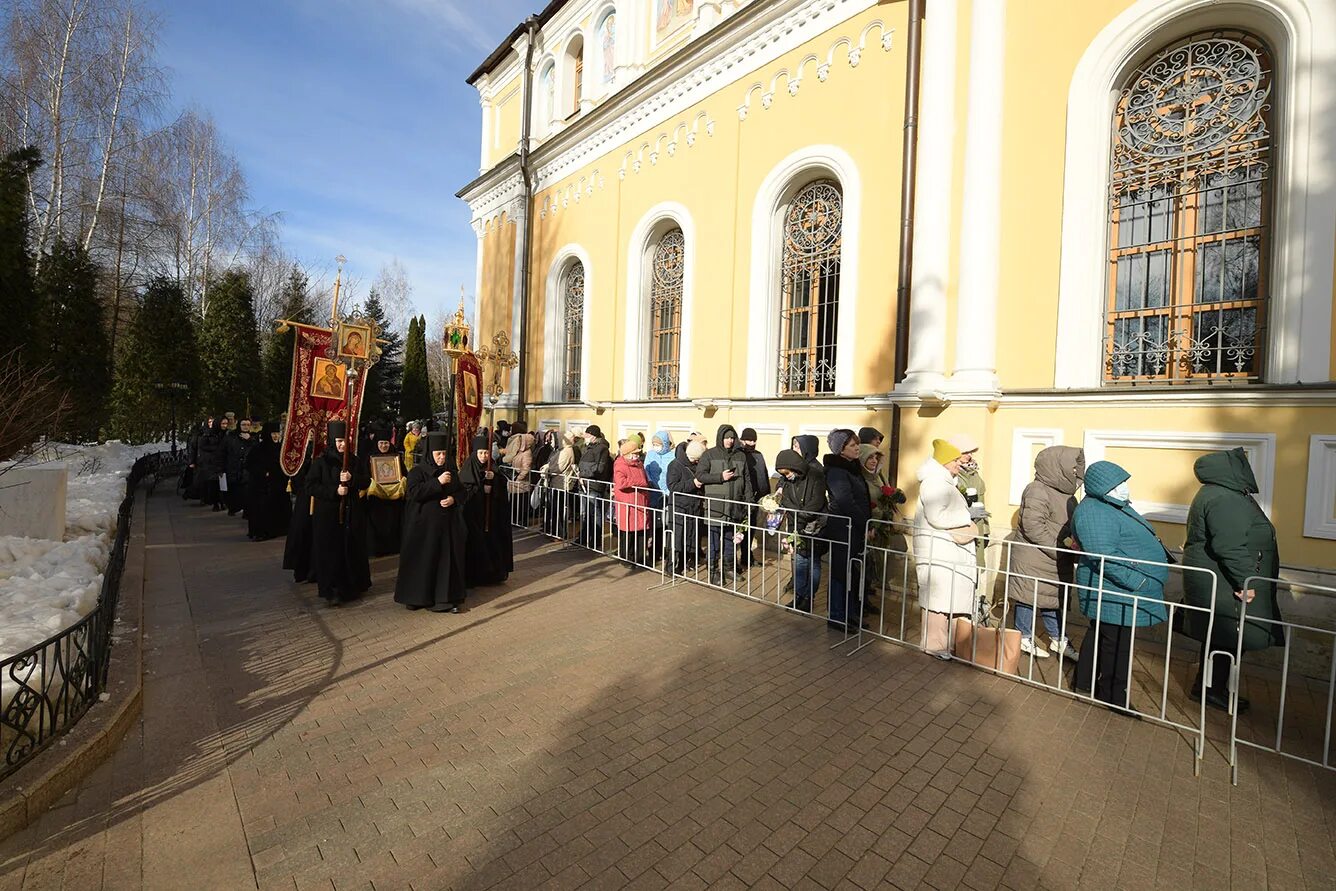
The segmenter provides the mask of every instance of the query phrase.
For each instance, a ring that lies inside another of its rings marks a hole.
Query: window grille
[[[562,307],[564,314],[564,368],[562,378],[562,399],[567,402],[576,402],[581,400],[582,343],[585,296],[585,271],[581,262],[577,261],[568,268],[562,282]]]
[[[651,399],[677,399],[679,392],[681,322],[684,275],[685,245],[682,229],[674,228],[663,235],[654,251],[651,265],[650,298],[650,322],[649,395]]]
[[[829,179],[810,183],[799,191],[787,208],[783,224],[778,390],[780,396],[796,396],[834,393],[836,381],[836,350],[842,233],[842,196],[837,183]]]
[[[1187,383],[1218,379],[1256,380],[1261,376],[1267,316],[1271,154],[1270,99],[1273,87],[1270,57],[1258,39],[1235,31],[1196,35],[1159,53],[1126,82],[1115,109],[1110,184],[1110,248],[1104,362],[1106,383]]]

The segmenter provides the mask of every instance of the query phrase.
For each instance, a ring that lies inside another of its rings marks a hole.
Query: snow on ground
[[[95,607],[114,538],[117,515],[125,493],[125,479],[137,457],[163,449],[160,444],[130,446],[116,441],[89,446],[53,445],[42,458],[60,460],[69,468],[64,542],[0,536],[0,661],[39,643],[88,615]],[[0,702],[14,694],[9,688],[0,690]]]

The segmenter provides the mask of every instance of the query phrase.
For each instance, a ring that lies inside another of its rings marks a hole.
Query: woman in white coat
[[[933,456],[918,469],[917,478],[920,483],[918,507],[914,523],[913,548],[916,565],[920,606],[924,609],[923,645],[926,652],[943,659],[949,658],[951,651],[950,621],[953,615],[972,613],[976,598],[979,572],[974,544],[979,532],[972,518],[970,507],[955,484],[963,453],[945,440],[933,440]]]

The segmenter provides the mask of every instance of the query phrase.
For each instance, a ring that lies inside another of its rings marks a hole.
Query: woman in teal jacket
[[[1252,496],[1259,490],[1245,452],[1242,448],[1203,455],[1194,463],[1194,472],[1201,485],[1188,512],[1184,565],[1210,570],[1215,580],[1214,628],[1207,641],[1208,612],[1192,610],[1184,612],[1184,631],[1202,643],[1203,668],[1208,650],[1235,652],[1238,643],[1240,609],[1246,597],[1248,617],[1243,634],[1243,650],[1257,650],[1284,644],[1282,626],[1268,622],[1253,621],[1253,617],[1276,621],[1281,619],[1272,582],[1280,570],[1275,528]],[[1229,657],[1217,657],[1206,697],[1207,704],[1219,709],[1228,709]],[[1211,606],[1212,576],[1202,572],[1187,572],[1184,581],[1185,602],[1205,609]],[[1200,697],[1203,678],[1200,669],[1193,690],[1193,698]],[[1248,701],[1240,697],[1239,710],[1247,710]]]
[[[1081,609],[1092,622],[1080,650],[1075,679],[1076,689],[1119,708],[1126,708],[1131,646],[1135,628],[1160,624],[1168,618],[1162,595],[1168,572],[1166,550],[1147,521],[1130,505],[1129,472],[1112,462],[1100,461],[1087,468],[1084,480],[1086,495],[1073,514],[1073,531],[1083,554],[1078,559],[1075,577]]]

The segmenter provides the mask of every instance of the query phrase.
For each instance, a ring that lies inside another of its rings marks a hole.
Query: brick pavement
[[[512,583],[474,599],[463,616],[409,613],[391,603],[394,560],[376,561],[374,591],[357,605],[329,610],[277,569],[282,543],[249,544],[239,522],[186,505],[164,492],[150,499],[145,717],[114,757],[32,828],[0,845],[0,889],[277,888],[289,889],[678,888],[1331,888],[1336,870],[1336,777],[1279,759],[1245,752],[1240,786],[1232,787],[1217,753],[1196,780],[1188,743],[1171,731],[880,642],[848,658],[821,624],[690,585],[652,591],[655,577],[532,541],[523,543]]]

